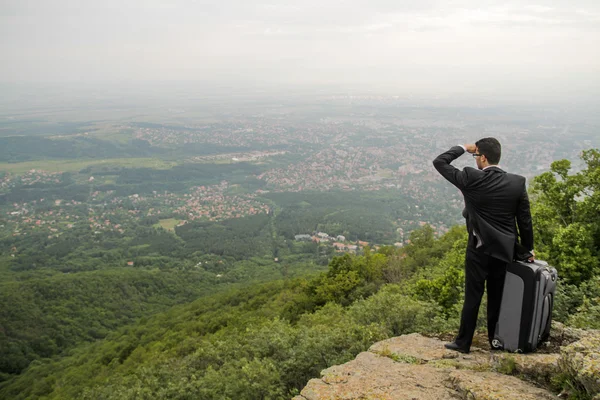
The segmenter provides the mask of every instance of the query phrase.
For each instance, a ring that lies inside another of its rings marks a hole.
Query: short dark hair
[[[488,138],[483,138],[477,141],[475,144],[477,147],[479,154],[485,155],[490,165],[496,165],[499,163],[501,156],[501,145],[499,141],[495,138],[491,137],[486,137]]]

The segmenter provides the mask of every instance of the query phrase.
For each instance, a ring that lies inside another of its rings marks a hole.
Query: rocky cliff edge
[[[470,354],[461,354],[444,348],[444,341],[416,334],[405,335],[376,343],[367,351],[361,353],[352,361],[323,370],[319,379],[311,379],[295,400],[332,400],[369,399],[386,400],[390,399],[427,400],[463,399],[476,400],[586,398],[600,400],[600,331],[586,331],[569,328],[554,322],[550,341],[533,354],[516,354],[494,351],[473,347]]]

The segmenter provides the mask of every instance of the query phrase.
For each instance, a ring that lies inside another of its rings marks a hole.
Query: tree
[[[532,214],[534,221],[536,248],[539,258],[544,258],[557,267],[560,275],[565,281],[578,285],[600,272],[600,221],[598,217],[600,212],[600,153],[597,149],[583,151],[581,158],[587,164],[585,169],[570,175],[571,163],[567,160],[554,161],[551,165],[551,170],[534,178],[531,188],[532,200]]]

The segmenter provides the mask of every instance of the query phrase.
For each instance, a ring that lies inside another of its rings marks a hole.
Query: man
[[[507,263],[512,262],[519,235],[521,245],[533,253],[533,233],[529,201],[526,189],[526,181],[524,177],[503,171],[498,165],[501,155],[501,146],[496,138],[482,138],[474,144],[467,144],[453,147],[436,158],[433,162],[435,169],[462,192],[465,202],[463,213],[466,221],[469,238],[466,252],[465,271],[465,299],[462,311],[460,329],[454,342],[446,344],[446,348],[464,353],[469,353],[476,326],[477,317],[486,282],[488,299],[487,310],[487,322],[488,336],[491,346],[499,314]],[[472,154],[476,161],[477,168],[466,167],[462,171],[451,165],[452,161],[466,152]]]

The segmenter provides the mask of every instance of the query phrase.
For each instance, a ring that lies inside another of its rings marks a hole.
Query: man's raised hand
[[[476,145],[474,144],[464,144],[464,146],[467,152],[472,154],[476,152]]]

